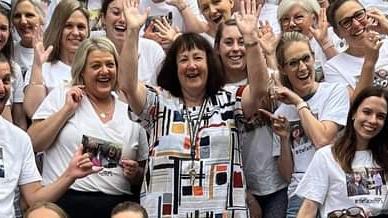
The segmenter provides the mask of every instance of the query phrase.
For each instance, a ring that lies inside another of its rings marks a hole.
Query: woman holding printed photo
[[[118,59],[115,47],[111,41],[104,37],[88,39],[82,42],[75,55],[71,71],[72,75],[72,87],[61,86],[54,89],[45,99],[33,117],[33,125],[27,130],[32,139],[35,152],[44,151],[43,170],[43,183],[49,183],[60,175],[70,160],[70,156],[76,148],[76,144],[85,143],[85,152],[93,148],[92,143],[98,142],[96,153],[100,152],[100,157],[108,158],[109,149],[113,145],[121,150],[122,154],[118,164],[116,159],[116,164],[107,164],[110,168],[105,168],[99,173],[76,182],[57,203],[62,208],[73,218],[109,217],[112,208],[117,204],[123,201],[139,201],[139,198],[132,186],[141,184],[145,162],[148,156],[148,147],[145,132],[139,125],[129,120],[126,114],[128,105],[120,101],[114,92],[117,88]],[[88,143],[83,138],[88,135]]]

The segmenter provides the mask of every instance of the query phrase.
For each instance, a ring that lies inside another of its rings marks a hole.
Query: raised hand
[[[312,34],[315,39],[322,45],[324,44],[329,40],[328,31],[329,24],[327,20],[326,12],[326,8],[321,8],[318,17],[318,21],[317,26],[313,27],[313,26],[309,28],[309,30]]]
[[[375,31],[382,34],[388,34],[388,20],[386,16],[385,16],[383,12],[375,8],[372,8],[367,11],[367,16],[374,21],[366,27],[369,29]]]
[[[68,167],[66,171],[71,178],[73,179],[82,178],[91,174],[96,173],[102,170],[104,168],[93,166],[88,153],[82,153],[83,147],[82,143],[77,149],[71,161],[70,162]]]
[[[84,95],[84,90],[83,92],[84,86],[82,85],[72,86],[68,91],[67,90],[65,104],[64,106],[67,110],[68,111],[73,114],[80,104],[82,99]]]
[[[290,133],[289,127],[289,123],[286,117],[279,115],[281,116],[276,116],[272,113],[268,111],[263,109],[259,109],[259,112],[269,117],[271,121],[272,125],[272,128],[276,135],[277,134],[279,137],[284,138],[288,138]]]
[[[33,63],[38,66],[42,66],[48,59],[49,56],[53,49],[53,47],[51,44],[46,50],[43,43],[43,27],[40,25],[36,25],[34,28],[33,46],[34,46],[34,56]]]
[[[124,0],[123,3],[123,8],[124,14],[127,24],[127,30],[136,30],[138,31],[145,22],[148,16],[149,12],[149,8],[144,12],[146,13],[141,13],[139,9],[138,10],[139,1],[137,0]]]
[[[363,38],[362,43],[364,43],[365,54],[365,61],[370,61],[370,63],[376,63],[379,57],[379,50],[381,47],[383,43],[383,41],[381,41],[381,36],[379,33],[373,31],[367,32],[368,36]]]
[[[180,11],[183,11],[187,6],[186,0],[166,0],[166,2],[165,0],[166,4],[174,6]]]
[[[263,50],[266,55],[274,55],[275,53],[276,47],[280,39],[280,35],[278,36],[275,35],[273,31],[271,26],[268,21],[264,21],[266,22],[264,23],[261,21],[259,21],[260,25],[260,28],[257,29],[258,34],[259,38],[259,43]]]
[[[282,86],[275,86],[273,89],[273,96],[270,97],[273,98],[286,104],[292,104],[296,105],[302,101],[303,101],[296,93],[286,87]]]
[[[137,176],[137,173],[139,165],[137,161],[131,160],[122,159],[121,162],[123,168],[123,172],[124,176],[130,179],[135,178],[133,177]]]
[[[158,31],[154,33],[156,34],[162,39],[164,43],[172,43],[179,34],[180,31],[179,30],[177,27],[173,27],[170,25],[165,17],[162,17],[162,21],[158,20],[160,19],[155,19],[154,21],[154,25],[155,27]]]
[[[242,35],[248,35],[253,33],[256,32],[258,20],[262,6],[263,5],[260,5],[256,6],[256,0],[240,0],[240,13],[236,15],[236,22],[239,29]]]

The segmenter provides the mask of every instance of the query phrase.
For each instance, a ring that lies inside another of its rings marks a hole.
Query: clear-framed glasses
[[[302,62],[307,65],[307,64],[311,64],[313,60],[313,54],[304,54],[302,57],[298,58],[292,58],[288,61],[284,63],[284,65],[293,71],[297,70],[299,68],[300,64],[300,62]]]
[[[280,22],[281,26],[288,26],[291,22],[292,21],[294,22],[292,23],[299,25],[297,24],[302,24],[304,21],[307,15],[303,14],[301,14],[291,17],[284,17],[280,19]]]
[[[348,217],[361,218],[365,218],[366,216],[365,212],[364,211],[361,207],[351,207],[347,209],[337,210],[335,210],[329,213],[328,214],[328,218],[341,218]]]
[[[351,28],[352,25],[354,20],[358,21],[359,22],[363,21],[366,17],[366,9],[364,8],[355,12],[352,16],[346,17],[340,20],[338,23],[341,27],[347,30]]]

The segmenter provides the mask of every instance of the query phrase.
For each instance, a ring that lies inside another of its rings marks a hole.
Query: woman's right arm
[[[141,27],[144,23],[148,15],[148,12],[141,14],[138,8],[138,3],[134,0],[127,1],[123,1],[124,11],[125,18],[127,22],[127,28],[126,32],[127,36],[124,41],[123,47],[119,59],[119,85],[120,89],[124,95],[127,100],[128,104],[133,112],[138,115],[142,112],[144,106],[146,101],[146,88],[143,83],[138,82],[138,47],[139,31]]]
[[[34,47],[34,57],[33,64],[31,70],[31,75],[29,79],[28,84],[25,88],[24,93],[25,94],[24,99],[23,106],[26,113],[29,118],[31,118],[42,102],[47,95],[47,91],[42,73],[42,68],[43,64],[47,61],[50,54],[53,49],[54,48],[50,45],[46,50],[43,43],[43,32],[42,27],[35,27],[34,32],[34,37],[33,41]]]
[[[28,128],[27,132],[31,138],[35,153],[36,152],[40,152],[45,150],[49,148],[53,143],[59,133],[66,123],[73,115],[75,111],[78,107],[81,101],[83,94],[83,92],[79,86],[75,86],[68,91],[66,95],[66,101],[62,108],[47,118],[43,120],[35,120],[29,128]]]
[[[305,198],[301,207],[298,213],[297,218],[314,218],[317,216],[318,208],[318,203],[316,202]]]

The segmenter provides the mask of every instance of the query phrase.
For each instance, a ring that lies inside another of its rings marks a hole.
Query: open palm
[[[250,34],[254,31],[256,31],[258,19],[259,14],[260,16],[261,5],[256,6],[256,0],[241,0],[240,3],[240,14],[237,15],[236,18],[237,25],[242,35],[246,34]]]
[[[138,8],[138,1],[136,0],[124,0],[123,2],[124,14],[127,24],[127,28],[130,29],[140,29],[141,27],[145,22],[147,18],[148,14],[148,9],[145,13],[141,13],[139,9]]]

